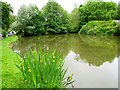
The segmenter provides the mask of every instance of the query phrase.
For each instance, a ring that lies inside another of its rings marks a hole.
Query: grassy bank
[[[98,34],[103,35],[110,35],[108,36],[114,35],[119,33],[118,30],[118,26],[116,22],[112,20],[108,20],[110,21],[91,21],[86,24],[87,25],[82,26],[82,27],[79,32],[81,34],[97,35],[100,35]]]
[[[21,87],[21,88],[26,86],[23,80],[22,74],[21,73],[15,65],[18,61],[18,58],[16,53],[14,53],[10,47],[10,43],[11,43],[17,40],[19,38],[16,36],[10,36],[12,37],[8,37],[1,40],[0,43],[2,42],[1,46],[0,47],[2,47],[1,50],[2,48],[2,52],[0,52],[0,56],[2,53],[2,88],[17,88]]]
[[[72,75],[69,76],[65,78],[66,71],[67,70],[62,68],[64,63],[63,58],[63,57],[61,58],[59,54],[55,51],[41,52],[44,50],[40,49],[40,51],[32,51],[32,49],[30,49],[30,51],[25,58],[19,56],[10,48],[11,46],[10,44],[18,39],[18,37],[16,36],[10,36],[12,37],[8,37],[1,40],[0,42],[2,42],[1,47],[2,47],[2,51],[0,54],[2,54],[2,88],[64,88],[68,85],[73,83],[75,81],[72,81]]]

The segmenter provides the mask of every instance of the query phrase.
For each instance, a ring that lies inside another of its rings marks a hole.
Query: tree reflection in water
[[[114,59],[114,58],[119,56],[118,51],[118,38],[114,36],[109,37],[103,36],[93,36],[87,35],[69,34],[66,34],[62,35],[50,35],[42,36],[24,37],[20,38],[20,39],[12,44],[13,46],[13,50],[15,51],[19,51],[21,55],[24,55],[27,51],[29,47],[33,48],[31,49],[41,47],[46,51],[50,49],[57,49],[58,52],[61,52],[61,54],[67,57],[68,54],[69,58],[71,54],[72,55],[74,56],[74,60],[80,60],[91,65],[95,66],[99,66],[106,62],[110,62],[111,63]]]

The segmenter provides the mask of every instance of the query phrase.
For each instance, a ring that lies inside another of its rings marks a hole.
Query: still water
[[[41,36],[23,37],[18,39],[18,41],[14,42],[12,45],[13,49],[15,52],[19,52],[21,55],[25,55],[29,47],[34,48],[42,47],[45,50],[51,49],[55,49],[63,55],[65,56],[65,61],[64,68],[68,68],[67,74],[66,75],[74,74],[72,79],[76,81],[73,84],[75,88],[118,88],[118,57],[120,56],[118,53],[118,38],[116,37],[95,36],[84,35],[72,34],[65,34],[63,35],[49,35]],[[72,86],[67,86],[70,87]]]

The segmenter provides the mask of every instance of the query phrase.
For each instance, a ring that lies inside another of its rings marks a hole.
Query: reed
[[[63,57],[59,56],[61,55],[59,54],[54,50],[48,51],[43,53],[43,50],[41,49],[40,48],[37,52],[36,50],[32,51],[30,48],[29,51],[27,55],[21,59],[19,59],[19,64],[16,64],[16,65],[20,70],[22,73],[24,77],[24,78],[29,85],[33,85],[34,88],[63,88],[67,86],[69,84],[73,83],[72,79],[70,80],[66,80],[69,78],[71,77],[65,78],[65,76],[67,69],[64,69],[63,67],[64,61]]]

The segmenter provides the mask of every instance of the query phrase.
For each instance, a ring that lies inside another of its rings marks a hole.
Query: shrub
[[[84,26],[80,29],[79,34],[92,34],[96,35],[97,34],[107,35],[111,35],[118,34],[118,30],[119,32],[118,27],[118,26],[116,22],[111,20],[107,21],[91,21],[86,24],[87,25],[82,25]]]
[[[5,37],[6,37],[7,33],[7,31],[3,30],[2,31],[2,36]]]
[[[22,61],[20,58],[20,62],[17,66],[23,74],[25,81],[26,79],[29,84],[30,85],[31,85],[36,88],[62,88],[69,84],[73,83],[75,81],[71,81],[72,79],[72,78],[66,81],[65,80],[65,76],[67,69],[63,69],[63,62],[64,64],[63,58],[60,58],[60,55],[54,51],[52,51],[44,53],[43,53],[41,48],[37,53],[37,51],[33,51],[30,49],[29,48],[29,52],[23,59],[22,57]]]
[[[112,2],[105,2],[103,1],[101,2],[97,0],[98,1],[93,2],[95,1],[91,2],[93,1],[89,1],[83,5],[80,5],[79,9],[79,13],[80,19],[79,18],[80,22],[80,28],[84,25],[90,21],[97,20],[117,20],[118,18],[117,14],[118,12],[118,8],[116,3]]]

